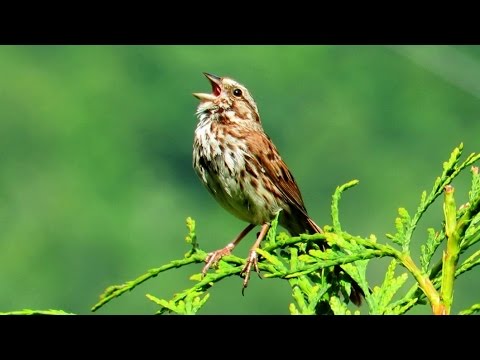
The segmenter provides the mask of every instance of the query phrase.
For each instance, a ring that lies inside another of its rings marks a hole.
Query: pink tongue
[[[212,87],[213,95],[217,96],[220,95],[221,91],[220,87],[215,83],[212,83]]]

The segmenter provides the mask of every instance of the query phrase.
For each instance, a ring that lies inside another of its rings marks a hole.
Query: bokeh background
[[[231,76],[247,86],[257,101],[263,124],[295,176],[312,217],[321,225],[330,224],[330,200],[336,186],[357,178],[361,184],[345,193],[341,202],[341,220],[346,231],[364,236],[374,233],[380,241],[388,241],[384,235],[393,231],[398,206],[415,212],[422,191],[431,189],[452,149],[463,141],[466,153],[480,152],[480,46],[249,46],[0,46],[0,311],[54,308],[85,315],[108,285],[122,283],[181,256],[190,248],[185,243],[185,220],[189,215],[196,220],[199,243],[207,252],[226,245],[246,225],[219,207],[199,182],[191,166],[192,139],[197,120],[194,114],[198,101],[190,93],[211,90],[202,72]],[[229,278],[214,286],[201,314],[287,314],[291,297],[286,281],[261,279],[254,275],[244,297],[241,293],[241,279]],[[202,269],[200,264],[164,273],[103,307],[98,314],[151,314],[158,308],[144,296],[146,292],[165,299],[193,284],[188,277]],[[479,273],[476,268],[456,282],[454,313],[480,301]],[[414,255],[425,238],[427,226],[438,227],[442,219],[441,201],[437,201],[419,227],[413,239]],[[372,287],[382,280],[388,260],[372,260],[368,272]],[[466,201],[470,178],[467,170],[455,183],[458,204]],[[254,238],[253,232],[236,250],[236,255],[246,257]],[[409,313],[430,314],[429,308],[422,305]]]

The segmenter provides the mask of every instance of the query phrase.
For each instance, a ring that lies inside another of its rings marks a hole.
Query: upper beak
[[[204,72],[203,74],[211,81],[212,85],[215,84],[219,85],[220,87],[221,79],[221,78],[215,75]]]
[[[212,87],[212,92],[214,92],[210,94],[206,93],[193,93],[193,96],[197,97],[200,100],[214,101],[221,92],[221,78],[215,75],[204,72],[203,74],[205,75],[210,82]]]

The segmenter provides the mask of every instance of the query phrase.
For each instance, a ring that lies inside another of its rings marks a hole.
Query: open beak
[[[216,99],[219,94],[220,96],[221,90],[221,78],[217,76],[210,74],[204,72],[204,74],[210,82],[212,87],[212,92],[211,94],[205,93],[193,93],[193,96],[197,97],[199,100],[206,101],[212,101]]]

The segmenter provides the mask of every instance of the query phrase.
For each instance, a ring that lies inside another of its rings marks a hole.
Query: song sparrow
[[[223,255],[229,254],[242,239],[257,225],[262,225],[261,230],[255,242],[249,251],[249,255],[241,274],[244,276],[243,289],[247,286],[252,266],[259,274],[256,250],[265,236],[273,219],[280,209],[279,223],[293,236],[303,233],[323,233],[322,229],[309,217],[299,189],[292,175],[275,146],[263,129],[256,104],[246,87],[232,79],[204,73],[212,87],[212,93],[193,93],[201,101],[196,112],[199,122],[195,131],[193,150],[193,167],[202,182],[217,201],[232,214],[249,224],[236,238],[225,247],[209,254],[202,272],[204,276],[209,267],[217,263]],[[358,306],[361,302],[363,293],[357,284],[353,283],[350,299]]]

